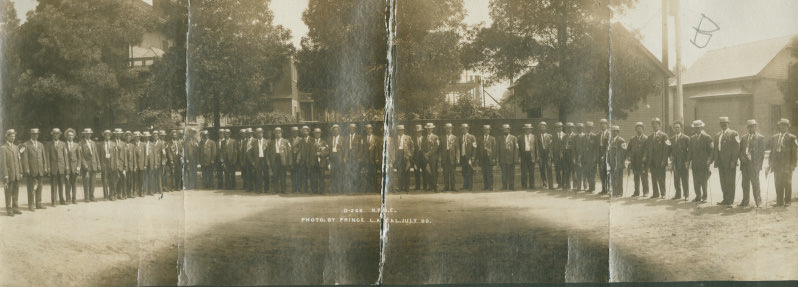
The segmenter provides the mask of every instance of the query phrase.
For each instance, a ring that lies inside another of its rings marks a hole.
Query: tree
[[[783,94],[785,103],[787,107],[796,107],[796,103],[798,103],[798,61],[794,61],[798,58],[798,37],[794,37],[790,46],[792,58],[794,59],[791,65],[789,66],[788,71],[787,79],[780,84],[780,88]]]
[[[291,36],[289,31],[281,26],[273,24],[274,13],[269,9],[270,1],[256,0],[197,0],[191,2],[189,14],[190,20],[188,46],[188,72],[190,79],[188,89],[188,115],[202,115],[213,119],[215,126],[219,126],[221,115],[237,116],[255,114],[259,112],[272,110],[268,97],[271,92],[271,83],[280,76],[284,65],[294,51],[288,42]]]
[[[394,77],[392,91],[395,101],[396,111],[422,112],[426,108],[444,100],[447,86],[459,78],[463,70],[463,65],[461,61],[461,49],[463,36],[465,29],[463,22],[465,15],[463,0],[443,0],[437,1],[415,0],[398,0],[395,5],[396,13],[396,34],[394,39],[396,52]]]
[[[165,37],[173,43],[160,59],[156,60],[149,69],[150,75],[147,81],[144,97],[139,101],[142,109],[139,113],[144,119],[149,119],[156,115],[168,119],[174,114],[178,114],[185,118],[187,101],[186,88],[186,35],[188,28],[188,0],[178,0],[176,1],[167,1],[155,2],[154,5],[161,5],[157,9],[163,12],[163,20],[158,28]],[[159,112],[145,111],[143,110],[154,110]]]
[[[301,40],[301,49],[298,53],[299,88],[312,94],[317,105],[322,108],[328,108],[343,114],[358,111],[360,106],[364,109],[383,108],[385,104],[384,80],[387,66],[387,35],[385,23],[388,16],[386,2],[381,0],[340,1],[336,0],[310,0],[307,8],[304,12],[302,18],[309,30],[307,35]]]
[[[0,121],[0,126],[5,130],[15,125],[14,119],[18,117],[20,110],[12,108],[12,103],[16,100],[13,96],[13,91],[16,86],[16,82],[19,72],[19,61],[18,61],[15,36],[19,26],[19,20],[14,7],[14,3],[9,0],[0,0],[0,27],[0,92],[2,96],[0,103],[2,106]]]
[[[624,118],[627,112],[633,110],[641,99],[662,88],[655,83],[661,82],[661,78],[657,78],[643,52],[637,35],[628,31],[619,24],[610,24],[612,13],[622,13],[634,4],[635,0],[592,1],[587,0],[567,1],[494,0],[490,5],[491,26],[472,29],[469,34],[470,41],[462,57],[468,68],[478,69],[493,75],[492,81],[507,80],[514,81],[516,85],[513,95],[523,105],[545,107],[554,106],[559,112],[560,120],[564,121],[567,114],[577,111],[597,110],[609,112],[609,89],[611,76],[613,84],[612,112],[614,117]],[[610,70],[610,55],[612,55],[612,70]]]
[[[131,1],[103,0],[86,0],[64,1],[49,0],[40,2],[35,11],[28,14],[27,21],[21,26],[15,39],[19,50],[20,75],[9,105],[3,108],[21,111],[15,118],[19,125],[33,125],[42,127],[65,126],[108,126],[117,122],[119,113],[132,110],[133,101],[131,96],[136,88],[137,79],[128,67],[128,50],[130,43],[140,43],[143,33],[154,26],[154,17]]]

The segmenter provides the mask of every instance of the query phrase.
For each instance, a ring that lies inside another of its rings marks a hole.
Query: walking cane
[[[769,202],[768,204],[770,190],[771,186],[770,181],[769,172],[768,172],[770,168],[769,167],[765,174],[766,176],[766,182],[767,186],[766,191],[766,199],[764,203],[763,203],[765,206],[765,208],[769,208]]]

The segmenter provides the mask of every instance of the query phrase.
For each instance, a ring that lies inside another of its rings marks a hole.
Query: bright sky
[[[681,20],[683,65],[686,69],[708,50],[781,36],[798,34],[798,0],[681,0]],[[661,59],[661,0],[639,0],[638,6],[615,18],[627,27],[641,32],[643,44],[657,57]],[[301,39],[308,30],[301,18],[309,0],[271,0],[271,7],[274,12],[276,24],[282,25],[292,31],[292,43],[298,48]],[[697,26],[702,17],[702,13],[717,23],[721,29],[714,33],[705,48],[699,48],[690,43],[694,35],[693,26]],[[490,0],[464,0],[468,14],[465,20],[466,24],[473,25],[481,23],[490,24],[488,4]],[[36,0],[16,0],[15,4],[20,18],[24,21],[25,13],[36,7]],[[498,99],[505,91],[509,83],[499,83],[486,90]],[[672,67],[675,63],[673,31],[674,24],[672,16],[669,23],[671,31],[670,42],[670,63]],[[150,3],[152,0],[141,0]]]

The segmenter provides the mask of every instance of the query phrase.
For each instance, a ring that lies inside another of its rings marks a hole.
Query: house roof
[[[145,48],[137,46],[133,46],[132,48],[131,59],[150,58],[161,57],[164,53],[164,51],[155,47]]]
[[[727,47],[709,51],[696,61],[690,68],[686,70],[683,76],[683,85],[687,85],[733,79],[753,77],[757,75],[775,58],[777,54],[788,46],[793,36],[786,36]]]

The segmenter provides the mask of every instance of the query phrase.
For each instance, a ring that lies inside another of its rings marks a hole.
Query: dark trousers
[[[116,179],[115,186],[114,190],[116,191],[115,197],[118,199],[126,198],[127,194],[127,173],[122,171],[116,171],[115,174]]]
[[[345,168],[343,162],[339,161],[335,162],[331,163],[330,168],[331,166],[330,175],[331,179],[330,180],[331,193],[343,193],[343,187],[345,179]]]
[[[214,166],[211,164],[207,165],[203,165],[201,166],[202,182],[203,188],[208,189],[214,188],[213,187],[213,182]]]
[[[473,165],[473,161],[470,165],[469,162],[470,158],[463,156],[462,155],[460,159],[462,178],[463,176],[463,183],[462,190],[473,190],[473,176],[474,172]]]
[[[149,167],[147,171],[147,194],[151,195],[160,191],[160,184],[159,186],[160,178],[160,168],[156,167]]]
[[[294,190],[304,193],[308,193],[309,191],[309,167],[305,165],[301,165],[297,167],[297,171],[298,187]]]
[[[595,191],[595,176],[597,166],[595,162],[584,161],[582,165],[583,172],[582,181],[585,189],[586,187],[588,191]]]
[[[300,191],[299,186],[299,180],[298,176],[299,174],[298,172],[299,168],[297,164],[293,164],[295,165],[288,169],[290,169],[291,183],[291,187],[292,193],[296,193]],[[243,170],[242,173],[243,175]]]
[[[112,171],[105,169],[101,172],[101,180],[103,192],[103,198],[107,200],[113,193],[112,188],[113,188]]]
[[[187,189],[195,189],[197,186],[197,171],[196,164],[194,163],[187,163],[187,165],[184,171],[185,173],[185,184]]]
[[[719,170],[719,175],[721,184],[721,188],[723,193],[723,203],[732,204],[734,201],[735,194],[736,168],[721,167]]]
[[[448,162],[443,164],[444,189],[445,190],[457,191],[456,190],[455,183],[455,175],[456,165],[457,164]]]
[[[665,167],[650,167],[651,182],[652,188],[652,198],[662,197],[666,197],[665,180]]]
[[[609,187],[608,184],[608,175],[609,177],[607,162],[606,163],[606,158],[600,158],[598,163],[599,175],[602,187],[601,192],[602,193],[608,192]],[[600,152],[604,152],[606,151],[602,151]]]
[[[685,198],[689,198],[689,171],[687,167],[676,167],[673,171],[673,184],[675,189],[676,195],[675,193],[675,198],[681,198],[683,193]]]
[[[502,180],[502,186],[504,190],[514,190],[514,164],[512,163],[507,164],[502,162],[501,166]]]
[[[749,165],[741,165],[742,185],[743,194],[742,205],[748,205],[749,203],[750,191],[753,190],[753,194],[756,206],[760,206],[761,201],[760,192],[760,169],[755,169]]]
[[[614,196],[623,196],[623,168],[619,168],[611,170],[611,176],[612,176],[611,180],[612,188],[610,194]]]
[[[286,174],[286,167],[281,164],[280,160],[275,160],[273,165],[271,169],[273,176],[273,180],[275,184],[276,192],[281,193],[287,193]]]
[[[19,180],[9,180],[4,187],[5,203],[7,211],[11,210],[13,207],[13,211],[18,209],[19,183]]]
[[[248,192],[252,190],[251,187],[251,173],[252,169],[247,162],[243,163],[240,169],[241,170],[242,186],[243,189]]]
[[[314,194],[320,194],[321,174],[322,170],[321,167],[316,165],[317,166],[312,166],[308,168],[308,175],[310,186],[310,192]]]
[[[217,189],[224,189],[225,187],[225,182],[226,176],[225,174],[226,170],[224,164],[220,163],[218,163],[215,171],[216,173]]]
[[[557,184],[557,188],[563,188],[564,184],[563,183],[564,168],[563,164],[562,159],[561,157],[557,157],[553,162],[556,182]]]
[[[786,170],[774,171],[775,186],[777,197],[777,204],[781,205],[784,204],[791,204],[792,182],[792,172],[791,168]]]
[[[491,191],[493,188],[493,165],[485,164],[481,166],[481,167],[483,178],[483,189]]]
[[[64,197],[64,186],[66,183],[66,174],[52,174],[51,177],[51,201],[52,205],[56,205],[56,198],[57,196],[61,204],[65,204]]]
[[[693,166],[692,169],[694,187],[694,191],[696,195],[696,199],[705,200],[707,199],[707,184],[709,173],[709,167],[697,167]]]
[[[170,183],[171,185],[170,177],[171,179],[171,166],[167,165],[162,165],[160,171],[161,176],[160,177],[160,188],[161,192],[165,192],[170,190],[171,188]]]
[[[555,180],[552,176],[552,172],[551,167],[548,156],[541,156],[539,163],[539,171],[543,186],[553,190],[554,186],[554,182]]]
[[[637,196],[641,194],[640,192],[642,189],[642,193],[644,196],[648,194],[649,189],[648,174],[647,170],[644,168],[633,168],[632,171],[634,174],[634,191],[633,196]]]
[[[561,182],[560,189],[570,189],[571,185],[571,177],[573,173],[573,159],[569,156],[565,155],[560,162],[561,168]]]
[[[521,184],[522,188],[535,188],[535,180],[534,176],[535,162],[531,161],[530,157],[526,151],[521,152],[526,154],[521,156],[521,161],[520,165],[521,171]]]
[[[581,163],[578,159],[575,159],[572,170],[573,172],[573,189],[580,190],[583,188],[583,167]]]
[[[41,207],[41,198],[42,184],[43,176],[32,176],[30,175],[26,177],[27,179],[27,183],[28,205],[31,210],[35,207]]]
[[[429,163],[429,168],[424,169],[424,186],[426,190],[437,191],[438,173],[438,165],[434,162]]]
[[[235,189],[236,187],[236,180],[235,176],[236,168],[231,165],[227,165],[225,169],[225,176],[224,181],[225,183],[224,188],[227,189]],[[176,190],[180,188],[178,182],[176,182]]]
[[[145,173],[144,171],[136,170],[132,171],[131,170],[130,176],[132,184],[132,194],[134,195],[143,196],[144,178],[143,174]]]
[[[426,173],[424,160],[420,157],[416,157],[414,160],[414,164],[415,168],[413,172],[413,173],[415,180],[415,189],[417,190],[421,190],[425,184],[424,179],[424,174]]]
[[[79,174],[77,173],[70,173],[68,174],[66,179],[67,179],[65,187],[65,193],[66,201],[72,201],[72,203],[76,203],[77,191],[77,181]]]
[[[94,199],[94,182],[95,172],[93,171],[84,169],[82,172],[84,199],[86,201],[93,201]]]
[[[378,171],[376,170],[381,167],[375,163],[370,162],[364,165],[366,170],[365,174],[367,183],[365,189],[365,193],[373,192],[377,192],[377,193],[381,192],[381,179],[377,176]]]
[[[257,193],[264,193],[269,191],[269,168],[266,160],[264,159],[259,161],[255,162],[255,167],[253,177],[254,183],[253,190]]]

